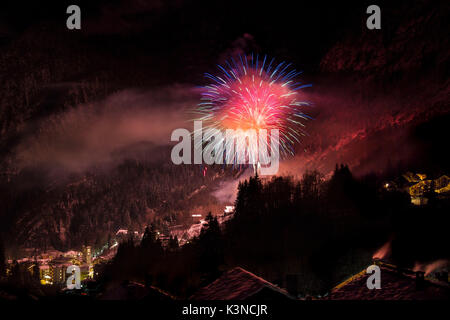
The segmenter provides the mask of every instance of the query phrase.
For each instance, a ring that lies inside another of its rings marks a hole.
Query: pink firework
[[[221,130],[232,129],[236,130],[265,129],[269,132],[273,129],[279,129],[279,146],[282,155],[294,154],[294,144],[300,143],[301,137],[305,135],[304,122],[311,118],[304,113],[302,109],[311,104],[302,100],[300,89],[311,86],[302,84],[295,79],[302,73],[295,70],[289,69],[291,65],[284,62],[275,65],[273,58],[269,63],[266,55],[262,60],[252,55],[248,57],[237,56],[239,63],[233,58],[226,62],[225,67],[219,65],[222,74],[215,76],[206,73],[205,76],[213,82],[203,87],[201,102],[198,106],[197,111],[201,116],[196,119],[202,121],[205,127],[213,128]]]

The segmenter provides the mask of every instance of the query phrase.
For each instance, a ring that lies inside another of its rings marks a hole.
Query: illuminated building
[[[83,245],[83,255],[84,259],[83,259],[88,265],[92,264],[92,250],[91,246],[88,246],[84,247]]]
[[[411,203],[415,205],[426,205],[429,201],[430,196],[434,198],[441,199],[450,197],[450,179],[447,175],[443,175],[435,179],[430,179],[426,174],[420,173],[415,174],[411,172],[407,172],[401,176],[405,179],[402,181],[398,180],[394,181],[385,181],[383,184],[383,188],[388,191],[405,191],[410,195]]]
[[[191,224],[195,224],[199,222],[197,221],[200,221],[202,217],[202,215],[200,214],[192,214],[191,216],[192,220],[191,218]]]
[[[450,178],[446,175],[444,175],[439,178],[435,180],[434,179],[435,185],[435,192],[441,194],[445,193],[450,192]]]
[[[70,256],[59,256],[59,257],[51,261],[50,266],[52,270],[52,276],[53,284],[64,284],[66,281],[66,276],[67,278],[66,272],[68,267],[73,264],[71,259]]]
[[[435,193],[441,196],[445,196],[449,194],[450,190],[450,179],[446,174],[436,179],[427,179],[427,174],[418,174],[414,175],[410,173],[403,175],[407,181],[414,184],[408,187],[408,192],[411,197],[411,202],[416,205],[423,205],[427,204],[429,199],[426,197],[427,193]]]
[[[11,269],[10,264],[7,264],[6,269],[6,275],[8,278],[11,274]]]
[[[234,211],[235,207],[233,206],[225,206],[224,213],[226,215],[228,215],[234,213]]]
[[[93,271],[91,271],[92,267],[92,265],[91,265],[84,264],[80,266],[81,280],[82,281],[83,281],[87,279],[91,278],[90,274],[93,274]]]
[[[67,267],[63,265],[59,265],[57,266],[53,266],[52,268],[53,270],[52,274],[52,278],[53,284],[64,284],[66,280],[66,273]]]
[[[88,278],[93,279],[94,277],[94,267],[93,265],[89,265],[89,267]]]
[[[40,281],[42,285],[49,285],[53,284],[53,272],[49,265],[41,265],[39,266],[40,274]]]

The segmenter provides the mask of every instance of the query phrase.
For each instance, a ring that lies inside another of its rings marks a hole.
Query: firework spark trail
[[[198,116],[197,120],[201,120],[204,128],[223,130],[232,129],[236,131],[236,135],[243,135],[245,131],[253,129],[257,132],[261,129],[266,129],[268,134],[273,129],[279,129],[279,149],[283,157],[294,154],[294,145],[300,142],[302,136],[306,135],[304,122],[312,118],[302,112],[302,107],[309,106],[308,102],[301,100],[299,90],[311,86],[310,84],[303,84],[295,80],[302,72],[288,69],[292,66],[284,61],[276,65],[274,57],[269,63],[266,55],[260,60],[258,54],[255,58],[253,54],[247,58],[239,55],[237,60],[233,58],[225,62],[225,66],[217,65],[222,74],[215,76],[206,72],[205,77],[213,82],[203,87],[201,95],[201,100],[196,110]],[[258,144],[254,145],[248,144],[248,158],[256,159],[258,155]],[[266,140],[259,140],[268,151],[273,150]],[[233,140],[224,139],[213,143],[223,144]],[[204,141],[208,141],[213,134],[204,136]]]

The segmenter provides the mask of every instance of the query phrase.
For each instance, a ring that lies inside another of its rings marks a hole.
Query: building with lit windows
[[[40,274],[40,281],[42,285],[49,285],[53,284],[53,272],[52,268],[48,265],[41,265],[39,266]]]
[[[92,263],[92,250],[91,246],[83,246],[83,260],[86,264],[91,265]]]

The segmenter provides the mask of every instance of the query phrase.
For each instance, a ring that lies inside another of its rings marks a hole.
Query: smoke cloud
[[[37,135],[25,137],[16,150],[16,156],[17,166],[21,169],[28,167],[62,168],[70,172],[78,172],[88,169],[93,166],[107,164],[118,159],[117,152],[128,147],[144,142],[151,146],[160,146],[170,144],[170,133],[176,128],[187,126],[188,115],[186,111],[197,103],[196,91],[188,86],[179,85],[171,87],[157,88],[147,92],[132,90],[125,90],[112,95],[102,101],[80,106],[61,114],[49,117],[38,124],[40,129]]]
[[[297,149],[296,156],[281,163],[280,168],[280,173],[300,174],[307,170],[317,169],[323,173],[328,174],[333,170],[336,163],[347,163],[355,174],[360,174],[383,171],[388,163],[394,164],[399,162],[415,164],[417,159],[424,159],[431,154],[421,148],[421,138],[414,135],[417,127],[433,118],[438,118],[446,112],[443,102],[448,88],[437,92],[435,90],[421,91],[414,87],[385,90],[366,84],[355,84],[341,79],[338,84],[322,78],[320,83],[314,87],[303,92],[304,99],[312,102],[314,106],[305,112],[313,116],[316,120],[308,121],[306,130],[308,134]],[[440,135],[438,133],[429,140],[437,141]],[[445,131],[444,127],[440,125],[437,131]],[[377,96],[370,92],[378,92]]]
[[[248,168],[247,170],[234,179],[230,180],[225,180],[220,182],[216,190],[212,192],[212,195],[220,202],[224,204],[230,204],[234,203],[237,195],[239,182],[243,181],[249,178],[253,175],[253,168]]]
[[[413,270],[414,271],[421,271],[425,273],[425,276],[429,275],[430,273],[442,270],[444,270],[448,271],[448,268],[450,264],[449,260],[441,259],[430,263],[415,263]]]

